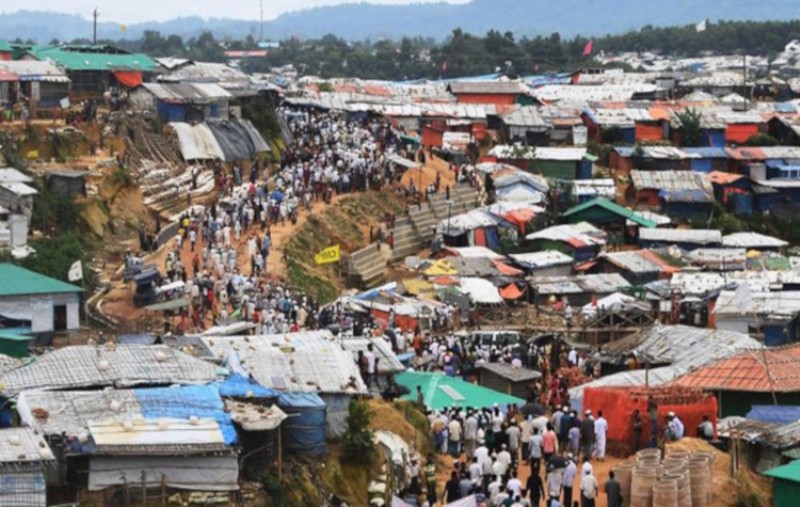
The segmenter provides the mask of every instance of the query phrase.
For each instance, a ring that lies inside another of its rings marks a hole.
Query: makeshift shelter
[[[673,412],[680,418],[688,432],[687,437],[703,420],[704,415],[713,421],[718,409],[716,398],[697,389],[647,388],[641,386],[632,388],[585,388],[583,392],[583,410],[591,410],[594,415],[601,411],[608,422],[608,449],[610,453],[625,456],[632,454],[633,431],[630,419],[634,409],[638,409],[644,420],[648,412],[648,399],[652,399],[657,405],[658,429],[666,427],[667,414]],[[642,430],[642,440],[638,443],[637,448],[644,448],[650,438],[649,425],[644,424]]]
[[[607,344],[602,348],[604,360],[622,371],[601,377],[586,384],[569,389],[570,398],[574,408],[582,410],[583,389],[587,387],[625,387],[649,385],[654,386],[663,385],[694,369],[710,364],[717,360],[730,357],[744,350],[762,348],[762,344],[746,334],[680,325],[676,326],[655,325],[622,339]],[[637,369],[630,371],[625,363],[630,357],[636,357]]]
[[[36,334],[79,329],[79,310],[82,288],[40,274],[8,263],[0,263],[0,317],[24,326],[29,326],[28,332],[19,334]]]
[[[557,277],[536,277],[528,279],[533,290],[535,304],[544,304],[554,298],[567,299],[571,305],[583,305],[589,303],[594,297],[602,297],[630,287],[629,282],[619,274],[613,273],[584,275]]]
[[[218,360],[224,360],[232,370],[253,378],[260,384],[281,393],[316,393],[324,399],[327,410],[327,431],[330,438],[339,438],[346,430],[347,410],[352,397],[367,393],[367,389],[351,353],[340,344],[328,330],[272,335],[237,337],[202,337],[202,340]]]
[[[47,61],[25,60],[15,60],[13,61],[0,61],[0,70],[11,73],[19,78],[19,93],[30,100],[29,105],[34,109],[60,107],[60,101],[68,96],[71,82],[67,74],[55,65]]]
[[[719,295],[713,308],[714,319],[718,329],[746,332],[762,335],[765,344],[769,346],[779,346],[794,343],[800,338],[798,319],[800,315],[800,291],[758,292],[751,292],[749,286],[735,291],[723,290]]]
[[[478,382],[480,386],[523,399],[527,399],[531,392],[531,382],[542,377],[541,373],[534,370],[523,368],[516,368],[504,363],[483,363],[478,366]]]
[[[585,261],[596,257],[606,243],[606,236],[604,232],[585,222],[574,224],[553,226],[525,236],[525,242],[535,250],[555,250],[571,256],[577,261]]]
[[[800,494],[800,458],[790,463],[764,472],[764,475],[773,479],[773,500],[772,507],[792,507],[796,505]]]
[[[223,373],[218,367],[163,345],[141,346],[102,346],[80,345],[61,348],[38,357],[23,366],[0,376],[0,396],[13,397],[24,391],[41,389],[48,390],[112,387],[129,387],[143,385],[203,384],[216,380],[218,374]]]
[[[720,246],[722,241],[722,233],[718,230],[694,229],[665,229],[657,228],[655,229],[643,229],[639,231],[639,239],[640,245],[644,248],[651,248],[666,247],[675,245],[685,250],[692,250],[703,247],[711,247]]]
[[[755,405],[774,403],[785,405],[793,405],[800,404],[800,378],[797,373],[800,363],[800,345],[745,351],[712,364],[696,369],[678,378],[669,385],[696,388],[717,394],[719,400],[721,417],[735,415],[744,416]]]
[[[650,250],[637,250],[639,251],[608,252],[601,255],[598,260],[598,270],[605,273],[616,273],[620,274],[633,285],[643,285],[650,282],[662,279],[668,279],[681,268],[673,266],[656,253]]]
[[[410,393],[401,398],[415,403],[417,386],[421,387],[425,406],[432,410],[442,410],[454,407],[466,408],[470,407],[478,409],[491,407],[495,404],[505,407],[512,404],[520,407],[525,403],[524,399],[505,394],[438,373],[405,372],[394,377],[397,383],[409,389]]]
[[[327,453],[326,434],[327,418],[325,402],[316,393],[281,393],[278,398],[278,405],[289,417],[282,427],[283,442],[286,450],[316,455],[321,455]]]
[[[134,482],[139,489],[143,481],[147,488],[170,488],[195,491],[230,491],[238,489],[238,461],[232,447],[239,441],[230,416],[225,410],[217,388],[213,386],[184,386],[179,387],[92,391],[28,391],[21,394],[16,402],[22,422],[48,436],[57,455],[60,468],[53,481],[55,486],[68,482],[75,472],[73,466],[88,466],[89,474],[78,483],[70,483],[74,488],[105,492],[102,497],[107,500],[115,489],[129,487]]]
[[[573,258],[561,252],[553,250],[544,250],[544,251],[515,254],[509,256],[515,263],[524,269],[529,276],[539,277],[560,276],[567,276],[572,274],[572,269],[574,262]]]
[[[8,428],[0,430],[0,498],[0,505],[11,507],[44,507],[48,505],[45,481],[45,468],[49,466],[54,459],[53,453],[41,434],[29,428]]]
[[[708,216],[713,206],[714,200],[714,193],[712,185],[705,174],[682,170],[656,171],[632,170],[628,197],[638,205],[661,209],[666,214],[673,218],[689,219],[698,216]]]

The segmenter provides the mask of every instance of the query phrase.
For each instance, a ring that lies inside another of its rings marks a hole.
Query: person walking
[[[525,491],[523,496],[530,498],[531,507],[540,507],[541,502],[545,495],[544,486],[540,475],[538,474],[531,474],[527,479]]]
[[[615,474],[613,470],[609,472],[609,477],[604,486],[606,494],[608,507],[621,507],[623,501],[621,485],[615,478]]]
[[[436,471],[435,458],[433,454],[429,454],[427,462],[424,468],[424,474],[426,482],[427,498],[431,503],[431,505],[435,504],[437,500],[436,491]]]
[[[543,454],[542,446],[543,442],[542,437],[539,433],[539,428],[533,428],[533,433],[530,444],[530,459],[531,475],[539,475],[540,471],[540,466]]]
[[[601,462],[605,460],[608,426],[608,421],[604,418],[602,409],[598,413],[598,418],[594,421],[595,443],[595,454],[597,458]]]
[[[563,504],[567,506],[572,506],[573,491],[575,480],[577,476],[577,466],[573,458],[572,454],[568,454],[567,458],[569,461],[564,473],[563,490]]]
[[[583,456],[584,459],[591,457],[594,444],[594,438],[595,434],[594,421],[591,410],[586,410],[584,419],[581,421],[580,430],[581,444]]]
[[[597,482],[593,474],[591,469],[585,469],[585,473],[581,480],[581,507],[595,507],[595,500],[598,489]]]

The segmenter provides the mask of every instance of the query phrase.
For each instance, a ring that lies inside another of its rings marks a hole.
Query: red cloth
[[[591,39],[585,46],[581,56],[585,57],[589,56],[592,54],[593,46],[593,42]]]
[[[512,283],[506,287],[499,290],[500,295],[504,299],[511,300],[515,300],[520,298],[525,293],[519,289],[516,284]]]
[[[137,71],[115,71],[113,74],[119,84],[129,88],[134,88],[141,85],[143,81],[142,73]]]

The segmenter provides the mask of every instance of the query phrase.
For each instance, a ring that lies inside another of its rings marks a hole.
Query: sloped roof
[[[305,392],[339,394],[362,394],[367,391],[351,352],[343,348],[329,331],[323,330],[274,335],[223,337],[201,337],[203,341],[219,360],[225,359],[234,371],[251,376],[263,386],[281,392]]]
[[[624,207],[620,206],[606,198],[602,197],[598,197],[567,210],[562,216],[568,217],[594,207],[600,207],[623,218],[625,218],[641,226],[651,228],[656,227],[656,223],[642,217],[636,212]]]
[[[647,250],[639,250],[637,251],[629,251],[604,253],[601,257],[606,259],[611,263],[627,271],[634,273],[645,273],[656,272],[673,273],[681,270],[671,265],[665,261],[654,252]]]
[[[800,460],[795,460],[789,463],[769,470],[762,473],[765,475],[777,479],[785,480],[797,483],[800,483]]]
[[[215,366],[164,345],[135,345],[108,347],[97,347],[89,345],[67,347],[53,351],[38,357],[33,361],[0,377],[1,393],[6,396],[14,396],[23,391],[36,389],[45,390],[74,389],[88,387],[103,387],[107,386],[124,387],[139,385],[202,384],[216,380],[219,369]]]
[[[405,372],[395,376],[397,384],[405,386],[410,390],[410,394],[404,395],[402,399],[416,402],[416,387],[421,386],[425,405],[432,410],[439,410],[455,406],[463,408],[490,408],[496,403],[502,406],[510,404],[523,405],[526,401],[505,394],[438,373]]]
[[[87,48],[70,46],[51,46],[47,47],[36,47],[31,50],[36,58],[54,63],[72,71],[111,71],[116,70],[139,71],[151,71],[158,67],[157,63],[146,54],[124,53],[107,53],[91,51]]]
[[[692,229],[643,229],[639,231],[640,240],[645,241],[650,241],[666,243],[689,243],[706,245],[707,244],[720,243],[722,240],[722,233],[718,230]]]
[[[462,94],[522,94],[526,93],[526,89],[519,82],[497,81],[462,81],[460,82],[453,82],[449,84],[449,91],[455,95]]]
[[[49,446],[40,433],[30,428],[20,427],[15,428],[10,428],[0,429],[0,463],[4,464],[15,463],[52,461],[54,456]]]
[[[700,388],[708,390],[758,392],[800,392],[800,345],[745,351],[731,357],[698,369],[675,380],[671,385]]]
[[[775,237],[752,232],[744,232],[740,233],[735,233],[727,235],[722,238],[722,246],[727,247],[758,248],[780,248],[788,245],[788,242]]]
[[[706,174],[692,171],[654,171],[632,170],[630,174],[633,185],[638,189],[658,189],[661,191],[702,190],[712,192],[713,188]]]
[[[48,294],[75,293],[83,292],[82,288],[40,274],[14,265],[9,263],[0,263],[0,297],[6,296]]]

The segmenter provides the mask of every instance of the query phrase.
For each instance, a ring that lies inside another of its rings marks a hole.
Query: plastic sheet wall
[[[285,393],[278,396],[278,406],[289,416],[281,426],[284,450],[293,451],[306,454],[321,455],[327,453],[326,438],[326,431],[327,409],[325,403],[318,395],[311,393]]]
[[[594,388],[586,387],[583,392],[583,410],[591,410],[595,417],[601,409],[609,427],[608,431],[609,451],[619,453],[630,453],[633,440],[632,414],[635,409],[639,409],[643,422],[642,441],[638,444],[644,448],[650,437],[645,390],[643,386],[635,388]],[[675,412],[685,426],[685,436],[696,437],[696,427],[702,422],[703,414],[715,421],[718,411],[717,399],[712,395],[704,395],[690,390],[684,395],[670,389],[651,389],[658,398],[658,393],[674,393],[668,401],[657,404],[658,431],[662,433],[669,412]],[[685,396],[686,402],[682,402],[681,396]]]

